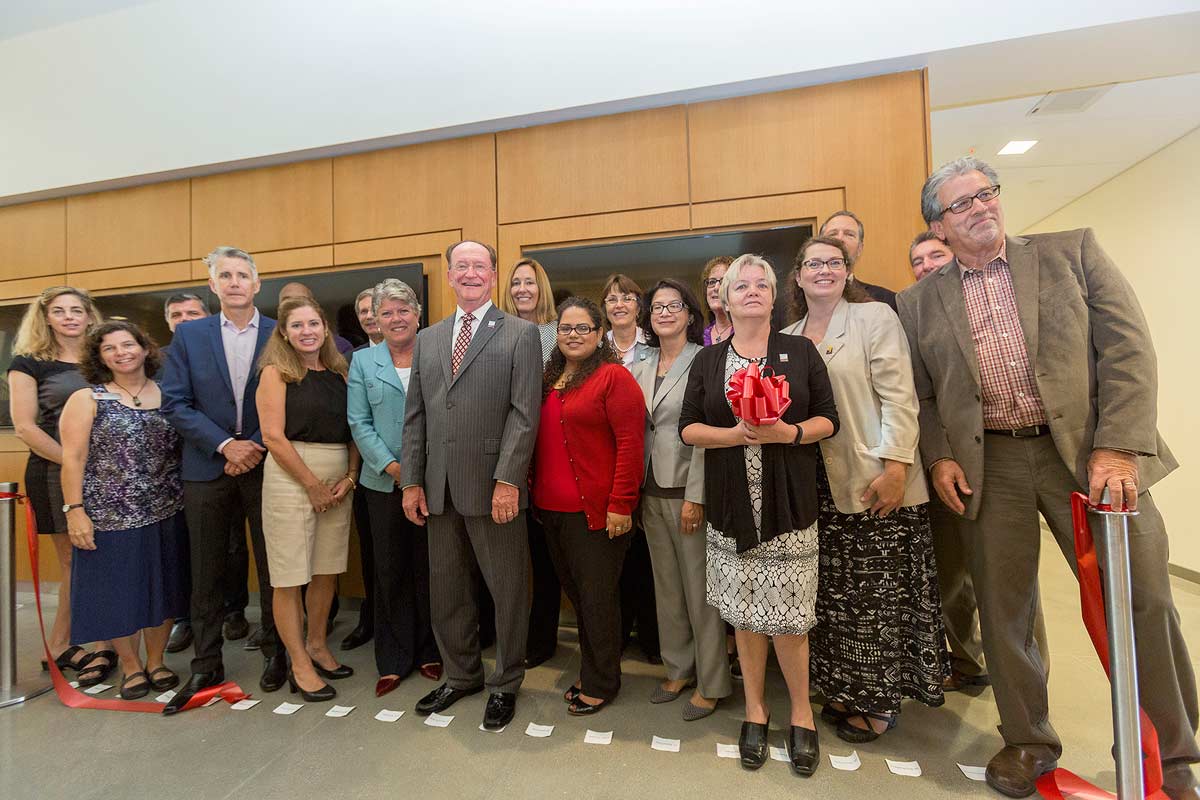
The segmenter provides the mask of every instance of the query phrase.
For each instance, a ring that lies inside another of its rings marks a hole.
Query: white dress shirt
[[[472,324],[471,335],[472,341],[477,334],[482,323],[483,318],[492,306],[490,299],[472,313],[474,317]],[[457,307],[452,333],[451,344],[452,352],[461,330],[463,317],[467,313],[461,307]]]

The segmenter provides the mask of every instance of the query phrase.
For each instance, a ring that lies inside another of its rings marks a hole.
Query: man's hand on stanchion
[[[1104,488],[1108,489],[1114,510],[1136,511],[1139,485],[1138,458],[1135,454],[1103,448],[1096,448],[1091,454],[1087,467],[1089,486],[1089,502],[1093,505],[1100,504]],[[1124,508],[1119,507],[1123,499]]]

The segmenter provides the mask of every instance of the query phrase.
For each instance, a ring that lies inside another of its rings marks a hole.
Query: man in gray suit
[[[446,682],[418,702],[417,713],[443,712],[461,698],[490,688],[483,724],[494,731],[505,727],[514,715],[517,689],[523,681],[528,612],[529,555],[524,510],[527,505],[527,473],[535,442],[540,409],[542,361],[538,326],[499,311],[489,299],[496,282],[496,253],[489,245],[465,240],[447,249],[448,281],[457,299],[456,313],[418,334],[414,350],[402,445],[403,506],[407,517],[416,525],[430,524],[431,617],[436,640],[444,659]],[[474,590],[476,572],[481,573],[494,600],[496,628],[495,670],[485,679],[478,638],[479,617]]]
[[[1074,554],[1069,495],[1082,489],[1097,503],[1106,487],[1114,501],[1140,513],[1131,519],[1130,553],[1141,704],[1157,728],[1168,796],[1198,797],[1189,764],[1200,760],[1195,740],[1198,712],[1194,675],[1173,602],[1167,569],[1167,534],[1148,489],[1177,465],[1156,429],[1156,361],[1146,322],[1131,288],[1088,229],[1006,238],[998,175],[984,162],[966,156],[939,168],[924,184],[921,201],[924,218],[955,254],[955,259],[898,296],[899,313],[910,343],[920,409],[921,451],[940,501],[962,518],[963,540],[978,603],[985,652],[1006,746],[987,764],[986,781],[999,792],[1016,798],[1034,794],[1036,777],[1055,767],[1063,747],[1049,720],[1045,669],[1034,631],[1038,603],[1039,511],[1074,568]]]

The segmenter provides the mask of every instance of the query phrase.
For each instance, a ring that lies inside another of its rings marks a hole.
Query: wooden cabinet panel
[[[110,269],[68,274],[67,281],[70,285],[86,289],[91,292],[138,287],[161,287],[176,284],[192,283],[190,261],[177,261],[169,263]]]
[[[339,243],[457,229],[494,231],[496,216],[495,181],[495,147],[493,135],[485,135],[402,147],[336,158],[333,165],[335,241]]]
[[[133,265],[164,263],[188,258],[190,190],[189,181],[183,180],[66,198],[67,273]]]
[[[192,179],[192,257],[202,257],[220,245],[235,246],[253,253],[329,244],[333,241],[333,212],[332,163],[330,158]]]
[[[574,121],[497,133],[497,187],[500,223],[507,223],[676,205],[688,202],[687,112],[683,105],[664,108]]]
[[[0,281],[0,301],[31,298],[37,295],[43,290],[49,287],[66,284],[66,277],[63,273],[32,278],[28,278],[6,281]]]
[[[47,275],[62,275],[65,270],[66,234],[65,226],[66,202],[63,198],[0,208],[0,280],[9,280]]]

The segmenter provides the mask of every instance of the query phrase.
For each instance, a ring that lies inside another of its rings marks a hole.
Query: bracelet
[[[343,480],[348,480],[351,484],[352,489],[356,488],[357,485],[353,477],[349,474],[344,476]]]
[[[795,440],[791,444],[790,442],[791,446],[797,446],[801,445],[804,435],[804,431],[800,423],[794,423],[797,433]]]

